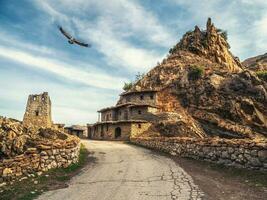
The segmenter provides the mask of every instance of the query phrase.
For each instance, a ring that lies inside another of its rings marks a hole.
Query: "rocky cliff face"
[[[250,70],[255,71],[262,71],[267,70],[267,53],[265,53],[265,54],[250,58],[249,58],[242,62],[243,65]]]
[[[163,94],[165,100],[159,100],[159,104],[161,108],[162,112],[173,112],[180,114],[180,120],[169,119],[170,124],[174,123],[178,124],[174,134],[182,135],[182,130],[191,130],[195,136],[202,137],[215,136],[231,138],[267,138],[267,85],[256,76],[254,72],[244,69],[238,58],[234,57],[229,50],[229,45],[209,19],[207,23],[207,29],[203,32],[196,26],[194,31],[186,33],[178,44],[170,50],[170,55],[163,62],[147,73],[145,77],[135,84],[131,90],[156,89],[160,91],[159,95]],[[160,117],[156,123],[160,123]],[[164,123],[168,124],[165,119]],[[181,124],[180,122],[187,122]]]

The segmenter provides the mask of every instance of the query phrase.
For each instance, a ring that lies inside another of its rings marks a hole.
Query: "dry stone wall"
[[[231,139],[202,139],[180,138],[166,138],[161,137],[155,138],[149,138],[131,138],[131,142],[138,145],[168,153],[177,156],[193,158],[199,160],[203,160],[225,165],[228,166],[233,166],[239,168],[245,168],[252,169],[263,170],[267,171],[267,145],[266,141],[258,142],[257,143],[251,140]]]
[[[23,154],[10,158],[0,160],[0,183],[3,182],[10,181],[19,177],[25,175],[33,173],[46,171],[53,168],[63,167],[67,167],[73,163],[75,163],[78,161],[80,146],[80,139],[74,136],[69,136],[68,140],[61,140],[49,141],[45,140],[37,142],[34,148],[29,147]]]

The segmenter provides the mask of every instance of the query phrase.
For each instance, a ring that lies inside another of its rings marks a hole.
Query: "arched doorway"
[[[120,136],[121,138],[121,128],[119,127],[118,126],[115,130],[115,139],[119,138]]]

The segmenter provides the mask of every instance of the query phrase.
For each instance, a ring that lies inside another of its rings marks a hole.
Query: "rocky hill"
[[[247,59],[242,62],[243,65],[247,68],[253,71],[262,71],[267,70],[267,53],[265,53],[265,54],[250,58]]]
[[[175,113],[179,117],[164,119],[158,118],[155,122],[155,129],[162,131],[165,127],[167,131],[170,125],[177,124],[176,128],[173,128],[173,134],[183,135],[183,131],[192,132],[201,137],[215,136],[231,138],[267,138],[267,85],[265,81],[260,80],[254,72],[243,67],[238,58],[234,56],[229,50],[230,46],[220,30],[213,25],[210,18],[208,19],[206,30],[201,30],[196,26],[194,30],[186,33],[180,41],[180,42],[170,49],[170,54],[157,66],[147,73],[144,77],[133,86],[130,90],[135,91],[151,89],[159,91],[159,99],[162,104],[162,111],[166,113]],[[156,127],[160,124],[163,124],[160,129]]]

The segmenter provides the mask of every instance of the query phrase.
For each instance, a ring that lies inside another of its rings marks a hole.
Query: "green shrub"
[[[228,34],[226,30],[218,29],[217,30],[217,31],[227,42],[228,38]]]
[[[134,83],[130,82],[128,83],[124,83],[123,90],[126,91],[130,90],[132,88],[133,84]]]
[[[191,66],[189,71],[189,75],[188,73],[189,80],[196,80],[200,78],[201,78],[201,77],[204,73],[204,69],[203,67],[194,65],[195,66]]]
[[[262,70],[264,71],[257,71],[256,73],[259,78],[265,81],[267,81],[267,70]]]

